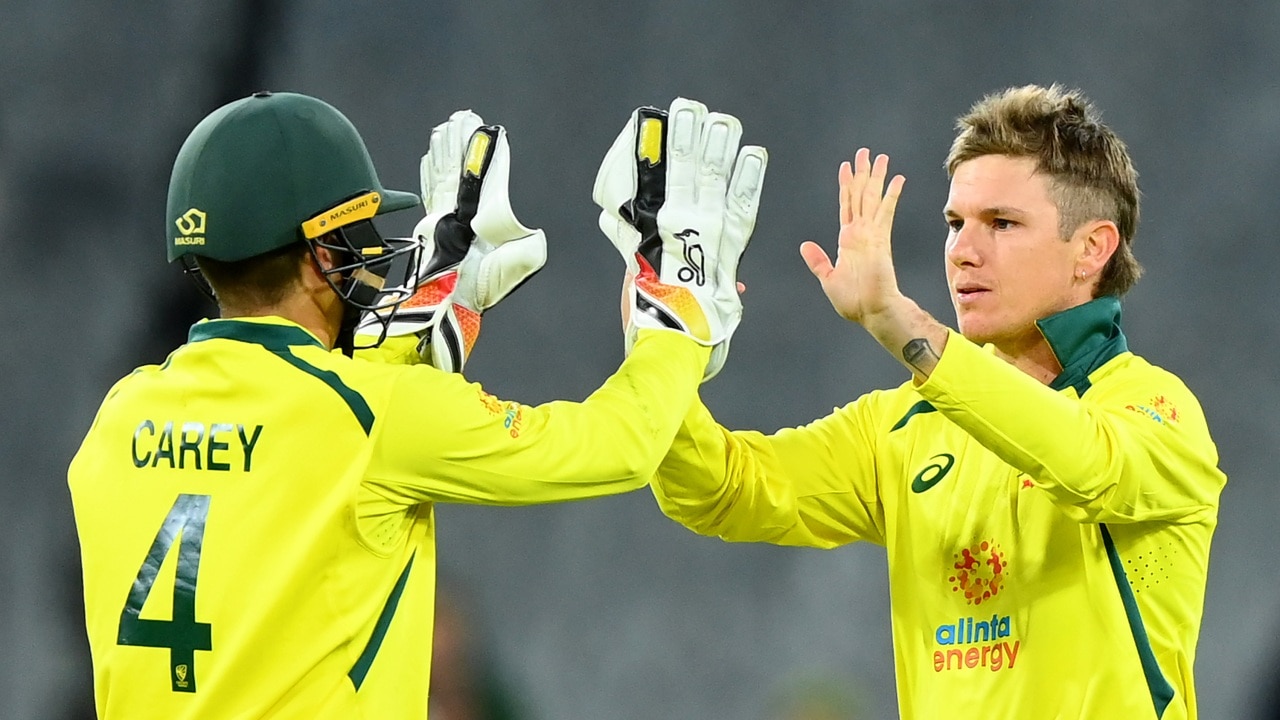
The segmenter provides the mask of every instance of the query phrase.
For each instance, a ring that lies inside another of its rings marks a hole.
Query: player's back
[[[384,520],[382,537],[366,538],[355,520],[376,415],[389,390],[388,374],[332,354],[295,325],[216,320],[193,328],[192,339],[160,366],[143,367],[112,388],[71,467],[69,477],[83,557],[87,621],[99,714],[103,718],[425,717],[430,644],[434,562],[429,505]]]

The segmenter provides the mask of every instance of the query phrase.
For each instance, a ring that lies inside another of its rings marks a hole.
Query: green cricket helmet
[[[386,316],[413,292],[411,279],[422,243],[409,239],[383,239],[372,223],[374,215],[422,205],[417,194],[383,189],[364,143],[353,124],[337,109],[321,100],[300,94],[260,92],[218,108],[196,126],[179,150],[170,180],[166,218],[169,231],[168,258],[192,269],[196,256],[232,263],[303,241],[338,252],[340,285],[329,280],[350,310],[343,329],[352,329],[360,313],[372,311]]]

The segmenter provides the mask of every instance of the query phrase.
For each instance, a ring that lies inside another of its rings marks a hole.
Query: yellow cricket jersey
[[[1203,605],[1209,550],[1224,478],[1198,401],[1178,378],[1127,351],[1116,298],[1105,297],[1041,321],[1040,327],[1065,370],[1048,388],[954,332],[928,381],[870,393],[808,425],[770,435],[723,430],[700,403],[694,405],[652,485],[664,513],[697,532],[734,540],[829,548],[862,539],[887,547],[899,706],[903,720],[969,718],[1131,720],[1196,718],[1193,665]]]
[[[696,394],[708,351],[675,332],[645,331],[621,369],[583,403],[553,402],[535,407],[498,400],[459,376],[424,365],[388,364],[329,352],[310,332],[278,318],[201,321],[163,365],[141,367],[110,390],[68,472],[82,555],[86,612],[99,717],[109,720],[219,718],[389,719],[426,718],[432,631],[435,561],[433,502],[511,505],[565,501],[626,492],[646,485]]]

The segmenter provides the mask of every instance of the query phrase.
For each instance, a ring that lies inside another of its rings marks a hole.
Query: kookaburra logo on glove
[[[684,242],[684,259],[687,265],[679,269],[677,276],[681,281],[695,284],[699,286],[705,285],[706,281],[703,250],[700,244],[690,242],[688,238],[699,236],[698,232],[690,227],[673,235]]]
[[[626,345],[628,353],[641,326],[680,331],[714,349],[703,379],[713,377],[724,364],[730,339],[741,318],[742,308],[737,290],[736,269],[754,226],[767,160],[765,148],[739,145],[742,129],[737,117],[708,111],[700,102],[679,98],[666,110],[646,106],[636,109],[606,155],[596,179],[592,197],[601,208],[600,227],[624,257],[628,274]]]

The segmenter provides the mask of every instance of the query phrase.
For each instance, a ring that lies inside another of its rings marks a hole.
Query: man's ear
[[[328,286],[325,276],[337,265],[335,253],[320,244],[311,244],[308,252],[303,254],[302,261],[301,277],[305,286],[312,287]]]
[[[319,244],[314,244],[312,256],[320,265],[319,269],[325,272],[331,271],[336,264],[334,254],[329,248]]]
[[[1076,266],[1078,277],[1082,272],[1086,278],[1094,278],[1100,275],[1107,263],[1118,249],[1120,242],[1119,230],[1113,220],[1097,220],[1085,224],[1077,230],[1077,236],[1082,239],[1081,247]]]

